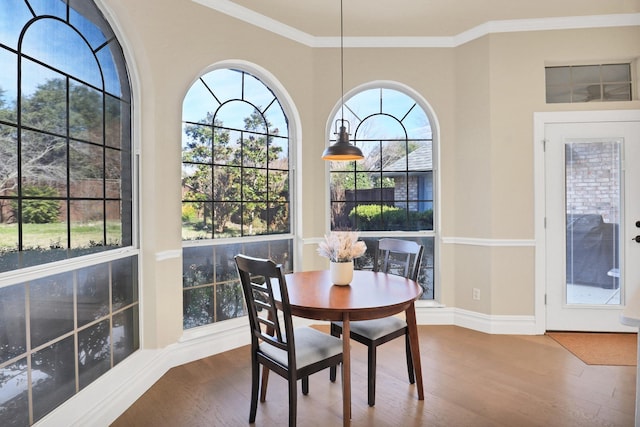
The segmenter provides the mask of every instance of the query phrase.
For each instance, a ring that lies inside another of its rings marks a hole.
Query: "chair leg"
[[[302,378],[302,391],[303,395],[307,395],[309,391],[309,380],[308,376]]]
[[[330,331],[331,335],[339,338],[341,335],[341,328],[336,325],[332,323],[331,324]],[[335,365],[330,367],[330,380],[331,382],[335,382],[337,373],[337,365],[336,367]]]
[[[289,404],[289,427],[296,427],[297,410],[297,382],[290,372],[288,380]]]
[[[411,347],[410,340],[408,332],[406,334],[405,332],[406,349],[407,367],[408,371],[408,375],[410,384],[414,384],[415,382],[415,375],[412,357]]]
[[[372,407],[375,405],[375,399],[376,377],[376,346],[370,344],[368,347],[368,405]]]
[[[269,370],[268,368],[263,366],[262,377],[261,387],[260,398],[260,402],[264,403],[266,399],[267,386],[268,384]]]
[[[257,360],[252,360],[252,384],[251,399],[250,410],[249,423],[254,423],[256,417],[258,396],[259,378],[259,371],[260,369]]]

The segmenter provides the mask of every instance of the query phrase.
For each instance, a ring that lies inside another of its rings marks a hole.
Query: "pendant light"
[[[345,161],[360,160],[364,158],[362,151],[357,147],[349,142],[349,137],[350,125],[348,121],[344,119],[344,57],[343,24],[343,0],[340,1],[340,48],[341,60],[340,64],[341,72],[341,119],[336,120],[335,127],[337,138],[336,143],[326,148],[323,153],[322,160],[341,161]]]

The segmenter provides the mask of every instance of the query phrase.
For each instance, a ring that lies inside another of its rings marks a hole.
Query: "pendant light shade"
[[[357,147],[349,142],[349,122],[344,119],[344,64],[343,21],[343,2],[341,0],[340,5],[340,21],[341,25],[340,34],[340,48],[341,60],[340,64],[341,74],[341,119],[336,121],[336,130],[335,135],[337,135],[336,142],[325,149],[322,156],[322,160],[339,161],[347,161],[360,160],[364,158],[362,151]]]
[[[322,160],[344,161],[360,160],[364,158],[362,151],[357,147],[349,142],[349,135],[347,127],[344,125],[350,125],[347,120],[342,119],[336,121],[336,131],[337,138],[336,142],[325,149],[322,156]]]

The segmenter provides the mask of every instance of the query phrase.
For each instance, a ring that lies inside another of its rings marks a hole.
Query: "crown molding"
[[[344,37],[343,42],[345,48],[453,48],[490,34],[513,32],[542,31],[593,28],[634,26],[640,26],[640,12],[630,14],[618,14],[562,17],[489,21],[454,36],[432,37]],[[227,0],[191,0],[194,2],[301,44],[315,48],[335,48],[340,47],[340,37],[317,37]]]
[[[640,26],[640,13],[632,14],[620,14],[600,15],[526,19],[494,21],[490,21],[454,36],[453,48],[489,34],[513,32],[544,31],[613,27]]]
[[[313,47],[316,37],[261,14],[232,2],[228,0],[192,0],[193,2],[204,6],[235,18],[302,44]]]

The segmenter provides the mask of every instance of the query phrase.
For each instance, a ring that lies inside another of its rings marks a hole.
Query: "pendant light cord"
[[[341,121],[342,119],[341,126],[345,125],[344,124],[344,55],[343,32],[343,0],[340,0],[340,42],[341,64]]]

